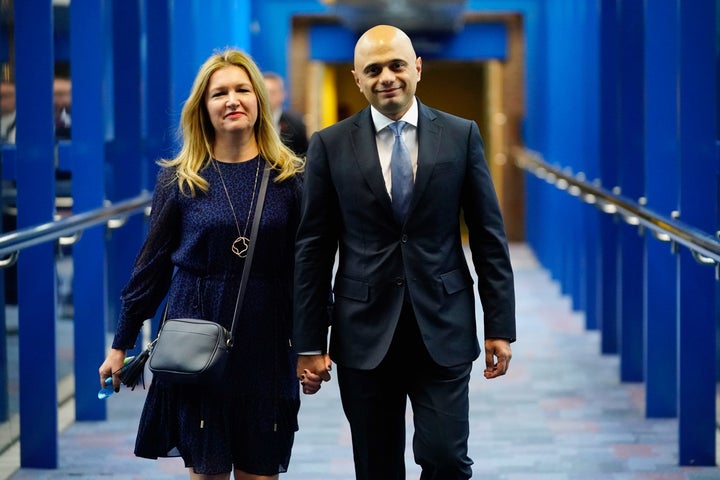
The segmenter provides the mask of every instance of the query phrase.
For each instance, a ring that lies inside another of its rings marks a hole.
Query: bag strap
[[[231,337],[228,344],[229,348],[233,345],[234,339],[234,330],[240,307],[242,305],[251,267],[252,260],[265,198],[270,171],[270,167],[266,164],[264,168],[255,209],[247,254],[245,258],[241,280],[233,316],[233,321],[230,329]],[[167,318],[168,302],[166,302],[160,328]],[[157,338],[147,347],[151,348],[157,340]]]
[[[257,200],[251,231],[248,250],[244,265],[233,317],[233,321],[230,329],[231,339],[228,346],[231,347],[234,341],[235,327],[236,321],[238,317],[240,306],[242,305],[249,276],[261,217],[264,204],[270,171],[270,167],[266,164],[264,169]]]

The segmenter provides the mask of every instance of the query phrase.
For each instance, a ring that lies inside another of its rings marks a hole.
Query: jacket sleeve
[[[504,225],[497,197],[484,153],[483,143],[476,122],[471,122],[468,137],[468,156],[466,178],[463,190],[463,210],[469,233],[469,241],[473,262],[478,278],[478,290],[484,313],[484,338],[503,338],[513,342],[516,336],[514,278],[510,260]]]
[[[331,180],[330,161],[324,139],[317,131],[310,139],[305,172],[303,196],[301,204],[300,221],[296,241],[294,295],[294,345],[297,352],[327,351],[328,317],[328,294],[331,290],[332,271],[338,244],[339,218],[338,196]]]
[[[123,288],[121,294],[121,309],[117,328],[112,347],[125,350],[133,348],[143,323],[147,318],[152,318],[167,292],[173,274],[172,252],[176,249],[181,230],[179,205],[177,199],[179,192],[173,171],[164,167],[158,175],[153,198],[148,234],[136,258],[129,281]]]

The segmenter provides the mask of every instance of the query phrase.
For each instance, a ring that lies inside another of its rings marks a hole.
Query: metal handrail
[[[136,197],[113,204],[107,205],[94,210],[69,216],[59,220],[17,230],[0,235],[0,268],[4,268],[14,264],[20,250],[46,242],[62,238],[72,238],[76,240],[85,229],[105,222],[108,228],[118,228],[124,224],[126,217],[150,207],[152,197],[150,193],[145,192]]]
[[[699,263],[716,266],[716,277],[720,278],[720,241],[704,232],[679,221],[679,212],[672,212],[671,217],[660,215],[644,207],[646,199],[642,198],[636,203],[621,196],[619,188],[608,191],[602,188],[597,181],[592,183],[588,182],[582,173],[574,174],[570,171],[553,166],[544,161],[538,153],[525,149],[517,149],[512,153],[517,166],[554,185],[558,188],[580,198],[587,203],[594,204],[605,213],[619,215],[626,223],[649,229],[657,240],[671,243],[674,253],[678,244],[687,247]]]

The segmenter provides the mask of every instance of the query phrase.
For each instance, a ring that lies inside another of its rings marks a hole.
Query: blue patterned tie
[[[395,216],[399,223],[403,223],[407,214],[411,198],[414,183],[411,160],[409,150],[402,139],[401,134],[407,123],[403,121],[397,121],[392,123],[388,126],[394,134],[395,138],[391,158],[391,185],[392,205]]]

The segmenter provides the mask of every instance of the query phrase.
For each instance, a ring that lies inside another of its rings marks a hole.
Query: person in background
[[[0,143],[14,144],[16,135],[16,91],[14,82],[7,80],[2,80],[0,83]]]
[[[408,36],[396,27],[381,25],[369,29],[359,39],[354,50],[354,80],[371,105],[351,117],[312,135],[306,159],[305,187],[296,247],[295,276],[295,347],[299,353],[298,374],[309,370],[329,381],[326,303],[338,247],[338,263],[333,285],[334,298],[329,346],[329,356],[336,364],[341,399],[350,427],[357,480],[405,480],[406,401],[411,401],[414,426],[413,451],[423,479],[448,480],[470,479],[472,461],[468,455],[469,419],[469,382],[473,361],[480,355],[473,284],[461,237],[461,212],[466,225],[484,318],[485,378],[492,379],[506,374],[512,354],[510,345],[516,338],[514,283],[504,225],[476,123],[426,106],[415,95],[423,67]]]
[[[69,77],[61,76],[55,76],[53,83],[53,97],[55,125],[55,137],[59,140],[69,140],[71,137],[71,117],[72,95],[72,84]]]
[[[192,480],[229,479],[232,471],[236,480],[276,479],[288,469],[300,402],[296,371],[296,353],[291,343],[293,247],[299,216],[302,163],[281,141],[273,127],[268,95],[260,70],[246,53],[230,49],[211,55],[200,68],[181,113],[182,148],[175,158],[162,161],[153,196],[149,232],[135,263],[130,279],[122,291],[120,316],[110,352],[99,369],[100,385],[112,376],[115,392],[121,387],[117,371],[123,366],[126,351],[134,346],[144,320],[153,317],[167,294],[166,318],[194,318],[211,320],[230,328],[246,256],[237,244],[248,241],[264,167],[269,166],[271,171],[246,293],[235,329],[235,340],[223,381],[216,385],[175,384],[154,379],[149,387],[137,434],[135,455],[147,458],[181,456]],[[314,393],[320,386],[319,377],[308,373],[301,381],[305,392]]]
[[[307,132],[306,126],[301,115],[293,111],[284,109],[284,104],[286,97],[286,93],[283,78],[279,75],[273,72],[264,72],[264,78],[269,94],[274,124],[283,142],[297,155],[302,156],[306,153],[308,145]]]
[[[15,144],[16,138],[16,90],[15,83],[9,79],[0,80],[0,144]],[[15,180],[2,180],[3,199],[2,212],[2,232],[8,232],[16,229],[17,222],[15,204]],[[4,301],[6,305],[17,305],[17,265],[11,265],[3,269],[2,274],[4,278]]]

